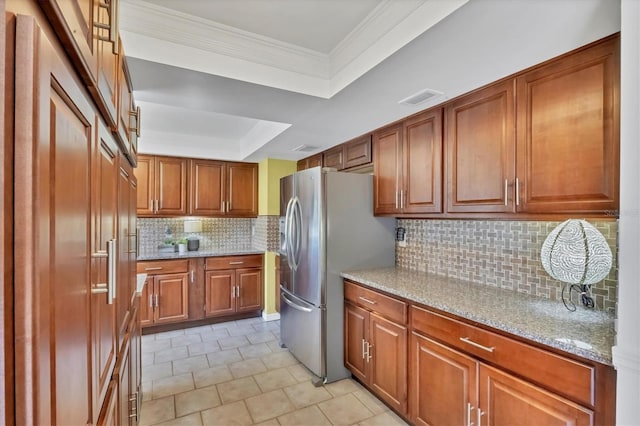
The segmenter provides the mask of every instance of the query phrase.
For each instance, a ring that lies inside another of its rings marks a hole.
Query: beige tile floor
[[[141,415],[141,425],[294,425],[404,425],[407,424],[354,380],[347,379],[320,387],[313,387],[310,373],[285,349],[279,348],[279,321],[265,322],[257,318],[142,336],[142,361],[143,401]]]

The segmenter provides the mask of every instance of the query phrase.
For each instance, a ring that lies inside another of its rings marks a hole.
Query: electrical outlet
[[[405,228],[401,227],[397,227],[399,228],[396,228],[396,241],[398,242],[398,246],[401,247],[406,247],[406,232]]]

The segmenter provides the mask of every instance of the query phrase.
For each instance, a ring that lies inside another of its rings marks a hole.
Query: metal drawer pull
[[[370,361],[373,357],[373,355],[371,353],[371,349],[375,346],[367,342],[367,362],[371,362]]]
[[[494,352],[495,347],[490,347],[484,346],[475,342],[471,340],[467,337],[460,337],[459,339],[464,342],[468,344],[478,348],[486,351],[492,353]]]
[[[91,256],[93,258],[108,258],[108,254],[107,251],[97,251],[99,252],[92,253]]]
[[[364,339],[362,339],[362,359],[366,359],[366,340]]]
[[[504,188],[504,205],[507,206],[508,206],[508,181],[509,180],[505,179]]]
[[[362,296],[359,296],[359,299],[367,303],[375,305],[377,302]]]
[[[519,180],[517,177],[515,180],[516,204],[516,206],[519,206],[520,204],[519,184]]]
[[[91,291],[92,294],[99,294],[108,293],[108,287],[106,283],[98,283],[100,284],[96,284],[95,289],[94,287]]]
[[[477,413],[477,426],[481,426],[482,422],[481,421],[481,417],[486,414],[484,413],[486,412],[482,411],[479,407],[476,409]]]
[[[470,426],[474,426],[474,424],[471,420],[471,412],[474,408],[469,402],[467,405],[467,425]]]
[[[235,261],[233,262],[229,262],[229,265],[237,265],[245,263],[242,261]]]
[[[145,271],[162,270],[164,268],[160,267],[149,267],[145,268]]]

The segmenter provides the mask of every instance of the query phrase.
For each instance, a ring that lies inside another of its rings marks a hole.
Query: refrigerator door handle
[[[299,258],[301,242],[301,223],[299,201],[298,197],[293,197],[289,215],[289,225],[289,243],[291,256],[288,260],[294,271],[298,269],[299,263]]]
[[[285,302],[288,305],[294,309],[304,312],[308,313],[312,312],[312,309],[301,306],[297,304],[288,298],[286,296],[284,293],[281,293],[281,297]]]
[[[291,208],[293,204],[294,199],[292,197],[288,202],[286,211],[285,216],[285,252],[288,261],[291,265],[292,256],[291,235],[292,231],[291,226]]]

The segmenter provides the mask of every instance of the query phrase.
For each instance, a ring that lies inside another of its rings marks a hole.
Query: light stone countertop
[[[478,323],[595,361],[612,366],[611,349],[614,343],[614,317],[610,314],[578,307],[577,311],[571,312],[566,309],[561,301],[554,301],[513,291],[422,272],[410,271],[405,269],[390,267],[390,268],[345,272],[341,273],[343,277],[368,286]]]
[[[188,251],[184,253],[172,252],[153,252],[141,254],[137,258],[138,261],[147,260],[158,260],[179,259],[183,259],[203,257],[230,256],[234,255],[263,254],[264,250],[249,249],[245,250],[227,249],[219,248],[221,249],[206,249],[194,251]]]

